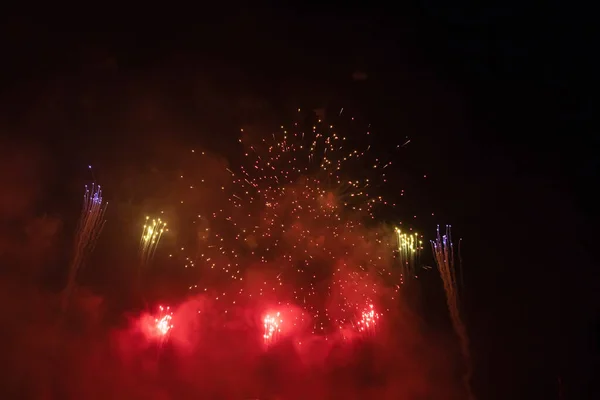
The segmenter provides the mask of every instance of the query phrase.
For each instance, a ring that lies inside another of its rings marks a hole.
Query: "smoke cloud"
[[[71,252],[72,224],[64,223],[78,216],[80,203],[70,200],[74,207],[50,209],[48,183],[54,160],[39,147],[29,143],[1,142],[0,152],[0,262],[4,266],[0,286],[0,311],[6,324],[0,335],[0,359],[7,368],[0,379],[0,396],[4,398],[57,399],[170,399],[191,397],[240,399],[249,398],[349,398],[397,399],[402,398],[462,398],[452,341],[443,335],[432,336],[399,295],[394,298],[395,309],[387,314],[377,333],[367,337],[342,332],[336,336],[311,336],[311,319],[290,326],[286,321],[301,321],[302,309],[293,305],[283,308],[267,295],[261,300],[223,307],[221,287],[207,278],[206,293],[195,271],[179,276],[183,263],[175,265],[158,255],[156,276],[143,308],[131,301],[133,285],[130,272],[136,262],[137,226],[145,214],[165,215],[176,234],[165,239],[168,246],[189,240],[192,259],[202,256],[195,253],[213,239],[212,232],[221,228],[214,225],[207,211],[226,207],[231,181],[228,158],[208,146],[164,138],[164,131],[177,116],[167,112],[151,96],[134,108],[139,112],[102,124],[117,132],[131,130],[156,131],[143,137],[144,157],[127,155],[132,147],[98,157],[97,179],[101,181],[109,202],[106,228],[72,298],[68,314],[60,312],[60,296]],[[319,255],[323,246],[330,246],[327,227],[301,219],[281,237],[281,249]],[[366,230],[346,239],[355,249],[335,248],[341,257],[324,272],[353,270],[366,252],[389,263],[372,234],[382,229]],[[243,276],[242,290],[256,291],[274,276],[271,269],[283,260],[277,256],[262,265],[251,264]],[[153,334],[159,304],[173,308],[173,327],[167,336]],[[279,312],[284,322],[276,340],[265,346],[263,316]],[[247,211],[244,223],[257,223],[274,209],[264,204]],[[239,252],[250,252],[259,246],[261,239],[248,234]],[[205,185],[195,192],[177,181],[177,175]],[[322,206],[334,207],[340,199],[334,194],[315,199]],[[378,281],[368,269],[360,281],[367,286]],[[99,94],[86,105],[102,109],[104,99]],[[296,199],[290,194],[279,211],[285,214]],[[338,296],[363,298],[362,290],[349,290]],[[69,185],[57,197],[79,196]],[[181,290],[193,278],[199,284],[195,291]],[[215,259],[220,267],[232,261],[225,256]],[[140,135],[123,140],[129,144],[139,142]],[[313,234],[311,238],[301,237],[301,232],[309,229]],[[197,154],[207,152],[199,163]],[[178,204],[170,209],[163,204]],[[150,156],[163,153],[164,158]],[[284,288],[292,296],[292,288]]]

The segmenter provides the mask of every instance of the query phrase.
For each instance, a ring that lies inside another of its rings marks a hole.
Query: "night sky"
[[[45,205],[36,205],[43,212],[66,214],[77,205],[79,186],[87,178],[87,164],[93,164],[108,183],[129,165],[125,160],[153,156],[158,141],[191,143],[226,155],[242,125],[248,129],[269,127],[288,117],[296,108],[323,109],[335,115],[341,108],[371,122],[381,134],[381,150],[408,135],[412,145],[399,162],[410,207],[423,216],[422,227],[432,237],[436,224],[452,224],[455,237],[461,237],[465,276],[464,304],[474,360],[474,390],[480,399],[557,399],[561,380],[565,398],[593,398],[599,389],[591,384],[593,364],[597,369],[598,300],[590,294],[599,289],[592,270],[597,201],[598,135],[591,130],[591,44],[586,13],[549,6],[529,10],[516,4],[474,10],[465,6],[441,7],[430,1],[399,13],[313,7],[303,11],[254,11],[225,18],[192,12],[187,17],[140,12],[137,18],[93,15],[76,20],[1,17],[2,72],[0,76],[0,128],[6,142],[40,146],[49,155]],[[177,161],[166,159],[165,169]]]

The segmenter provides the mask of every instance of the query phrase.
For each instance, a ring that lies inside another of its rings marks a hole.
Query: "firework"
[[[329,124],[316,120],[308,125],[297,123],[257,142],[243,136],[240,142],[245,148],[246,161],[238,168],[227,169],[230,179],[221,189],[227,200],[219,202],[217,209],[194,221],[203,221],[202,240],[195,265],[202,269],[203,284],[189,287],[207,289],[206,271],[218,271],[229,280],[227,294],[219,295],[219,302],[227,307],[245,300],[264,299],[280,306],[290,304],[303,308],[294,323],[303,326],[312,326],[312,334],[329,334],[354,325],[365,304],[375,304],[385,291],[381,290],[391,275],[395,248],[395,238],[373,224],[377,206],[394,206],[377,194],[377,187],[386,182],[389,163],[370,157],[370,145],[356,146]],[[205,183],[204,178],[193,181],[184,179],[181,175],[182,188],[194,198],[191,191]],[[372,135],[367,128],[356,142],[363,142]],[[187,199],[179,204],[190,204]],[[195,157],[203,157],[197,151]]]
[[[399,228],[395,228],[395,230],[397,241],[397,250],[399,257],[402,273],[402,281],[407,278],[416,276],[416,270],[418,266],[421,250],[423,249],[422,244],[422,240],[420,240],[417,232],[410,234],[401,231]]]
[[[162,343],[167,340],[173,328],[173,313],[169,307],[164,307],[160,305],[157,311],[154,315],[147,313],[142,314],[138,322],[139,323],[139,327],[149,341],[157,341]]]
[[[278,337],[281,332],[281,325],[283,321],[280,316],[279,311],[275,315],[271,315],[267,314],[264,318],[263,322],[264,324],[264,331],[263,336],[264,342],[267,346],[273,343]]]
[[[146,215],[146,222],[145,222],[140,240],[140,247],[141,267],[148,265],[151,261],[155,253],[163,233],[169,230],[165,228],[167,224],[159,218],[150,220],[150,218]]]
[[[436,264],[443,282],[448,307],[453,327],[460,341],[462,355],[463,355],[467,369],[464,379],[467,391],[470,399],[475,399],[470,388],[471,365],[468,334],[460,313],[458,288],[455,265],[454,264],[454,251],[451,234],[451,228],[448,224],[446,227],[446,235],[441,235],[438,225],[436,240],[431,242]]]
[[[155,329],[157,336],[162,337],[166,337],[170,332],[173,327],[172,322],[173,313],[170,311],[170,307],[163,308],[165,307],[159,305],[160,314],[158,318],[155,318]]]
[[[82,210],[75,238],[75,247],[73,257],[70,265],[67,283],[64,293],[63,300],[63,311],[66,311],[71,293],[76,285],[77,276],[79,271],[84,265],[89,254],[93,251],[104,224],[104,216],[107,204],[103,203],[101,186],[92,184],[90,188],[86,185],[84,194]]]
[[[356,325],[358,332],[366,334],[371,335],[375,333],[378,321],[380,317],[379,313],[375,311],[373,304],[371,304],[361,311],[360,318]]]

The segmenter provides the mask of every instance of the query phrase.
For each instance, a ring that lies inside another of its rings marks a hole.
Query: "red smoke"
[[[363,398],[369,397],[382,399],[415,398],[419,395],[446,399],[453,398],[457,385],[440,343],[428,343],[406,319],[401,330],[379,332],[374,337],[353,340],[297,334],[294,330],[282,330],[281,335],[267,347],[263,346],[263,327],[249,320],[242,324],[229,326],[225,317],[215,320],[211,312],[212,302],[202,297],[194,297],[173,308],[172,328],[167,336],[157,336],[155,320],[162,314],[139,314],[120,327],[108,323],[109,316],[101,298],[80,290],[74,299],[71,314],[66,318],[60,318],[58,297],[29,290],[3,285],[1,303],[6,327],[2,334],[2,351],[4,364],[13,366],[2,375],[2,394],[6,399],[15,397],[40,399],[77,398],[95,399],[118,398],[170,399],[192,397],[210,398],[214,396],[236,399],[278,395],[282,398]],[[265,310],[243,310],[260,320]],[[283,328],[289,317],[280,314]]]
[[[4,323],[0,335],[0,359],[5,367],[0,377],[0,398],[59,399],[93,399],[266,398],[301,399],[362,398],[391,399],[434,398],[445,399],[460,398],[460,381],[454,374],[447,343],[438,338],[433,340],[421,332],[419,320],[402,306],[403,313],[387,314],[372,336],[361,336],[350,326],[347,331],[328,336],[312,336],[310,326],[299,325],[297,317],[301,310],[281,305],[271,299],[228,308],[226,314],[213,296],[193,296],[179,303],[172,302],[172,327],[165,336],[157,327],[163,317],[155,306],[125,316],[112,292],[99,294],[81,288],[75,292],[66,315],[61,314],[59,290],[38,283],[44,267],[54,256],[62,235],[60,219],[38,215],[35,210],[44,179],[39,154],[19,149],[13,158],[0,158],[0,222],[11,223],[18,228],[0,230],[0,262],[8,266],[2,272],[0,283],[0,312]],[[264,316],[279,312],[281,321],[277,339],[264,346]],[[261,284],[264,280],[259,273],[254,277],[246,276],[248,286]],[[305,325],[314,322],[309,318],[300,319]],[[36,271],[23,277],[22,271]],[[110,265],[111,269],[131,267]]]

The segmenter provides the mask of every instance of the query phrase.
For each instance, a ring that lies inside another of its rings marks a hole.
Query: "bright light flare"
[[[159,306],[158,313],[154,316],[147,314],[142,315],[140,322],[140,328],[148,339],[152,341],[158,340],[161,341],[166,339],[170,334],[174,326],[172,325],[173,318],[173,314],[171,311],[170,307]]]
[[[168,307],[166,307],[166,311],[161,305],[160,310],[162,317],[155,319],[155,327],[159,335],[166,336],[174,326],[171,323],[173,314],[169,310],[171,309]]]
[[[281,325],[283,322],[280,312],[275,313],[277,314],[266,314],[263,321],[264,323],[264,329],[263,338],[266,345],[270,345],[278,338],[281,331]]]
[[[373,304],[371,304],[361,312],[360,319],[357,323],[357,328],[359,332],[369,334],[374,333],[378,323],[380,317],[379,313],[375,311]]]

